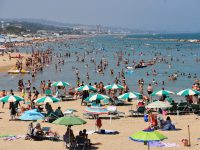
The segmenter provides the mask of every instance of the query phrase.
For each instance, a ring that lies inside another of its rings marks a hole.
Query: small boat
[[[19,71],[21,70],[10,70],[9,69],[8,74],[30,74],[30,71],[24,70]]]

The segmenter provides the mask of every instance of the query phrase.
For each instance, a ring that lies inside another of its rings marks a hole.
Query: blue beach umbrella
[[[25,111],[19,118],[21,120],[27,121],[42,120],[45,118],[44,115],[42,115],[39,111],[38,113],[36,109],[34,110]]]

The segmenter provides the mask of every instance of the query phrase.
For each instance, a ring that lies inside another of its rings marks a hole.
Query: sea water
[[[9,75],[6,73],[0,73],[0,90],[4,89],[8,90],[12,89],[17,91],[17,83],[19,79],[23,79],[26,83],[28,79],[32,81],[32,85],[39,88],[40,81],[43,80],[60,81],[58,80],[69,82],[72,86],[76,87],[76,81],[75,70],[72,68],[79,68],[80,79],[86,83],[91,83],[103,81],[105,85],[109,83],[114,83],[115,77],[118,77],[118,72],[120,72],[122,68],[126,71],[126,66],[132,66],[132,61],[138,62],[142,60],[146,61],[155,58],[155,53],[159,53],[167,59],[171,65],[170,69],[168,64],[161,62],[149,67],[134,70],[130,73],[125,73],[126,81],[131,91],[138,91],[137,81],[142,78],[144,79],[144,90],[146,93],[146,88],[153,79],[158,82],[158,86],[154,86],[154,90],[158,90],[163,87],[167,90],[177,92],[186,88],[191,88],[191,86],[194,82],[194,73],[200,79],[200,62],[196,62],[195,60],[200,58],[200,43],[187,42],[186,40],[193,39],[200,39],[200,34],[153,34],[149,35],[130,35],[126,36],[112,35],[105,35],[86,38],[55,43],[46,43],[41,45],[33,46],[36,49],[44,50],[48,48],[52,48],[54,52],[64,53],[66,50],[71,53],[71,58],[66,58],[64,57],[60,59],[65,59],[65,66],[58,65],[59,70],[61,67],[61,72],[55,70],[55,63],[58,63],[58,58],[53,57],[53,62],[44,68],[44,72],[39,72],[34,79],[29,75]],[[90,62],[90,61],[93,56],[98,65],[102,57],[108,61],[109,65],[103,74],[97,73],[94,64]],[[117,58],[116,51],[121,51],[126,52],[126,56],[124,53],[123,59],[129,59],[130,63],[127,65],[121,63],[119,67],[116,66],[117,62]],[[168,76],[177,71],[187,74],[184,76],[179,75],[177,81],[169,81]],[[75,52],[78,52],[81,57],[85,54],[85,61],[84,63],[76,61],[76,56]],[[31,51],[32,47],[24,47],[18,49],[23,52]],[[151,75],[153,69],[157,70],[157,76]],[[110,76],[110,69],[114,69],[114,76]],[[180,100],[181,96],[171,96],[176,100]],[[89,72],[90,79],[88,81],[85,74]],[[186,76],[190,73],[192,77],[190,79]],[[89,55],[86,55],[86,51],[90,51]],[[166,85],[161,85],[163,80]],[[65,47],[66,43],[70,47]],[[146,76],[147,71],[150,75]],[[131,56],[127,56],[129,52]],[[173,61],[169,60],[173,57]]]

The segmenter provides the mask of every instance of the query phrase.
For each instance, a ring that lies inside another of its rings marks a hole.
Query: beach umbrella
[[[81,86],[76,89],[78,91],[85,91],[89,90],[96,91],[96,88],[92,87],[94,86],[87,85],[83,85],[85,86]]]
[[[99,107],[93,107],[95,108],[90,107],[86,107],[84,111],[88,113],[90,113],[96,115],[104,114],[108,114],[109,111],[105,108]]]
[[[50,102],[48,103],[53,103],[61,101],[60,99],[50,96],[44,96],[46,97],[42,97],[34,101],[37,103],[45,103]]]
[[[135,92],[127,92],[129,93],[125,93],[117,97],[120,99],[132,99],[138,97],[136,98],[140,98],[142,95],[142,94]]]
[[[98,94],[92,94],[88,97],[85,99],[85,101],[90,102],[98,100],[109,99],[109,97],[105,95],[100,94],[96,93]]]
[[[51,85],[54,86],[59,87],[57,86],[62,86],[67,87],[65,86],[70,86],[70,84],[66,82],[58,81],[59,82],[55,82]]]
[[[142,130],[144,131],[140,131],[135,133],[129,137],[131,140],[138,142],[147,142],[148,148],[149,149],[150,149],[149,144],[149,142],[156,141],[160,141],[166,139],[167,139],[167,137],[157,131],[153,130]]]
[[[33,110],[29,110],[24,112],[19,118],[21,120],[27,121],[42,120],[46,117],[39,112],[38,113],[36,109]]]
[[[10,102],[23,101],[24,99],[24,98],[14,95],[7,95],[7,96],[0,98],[0,101],[3,102]]]
[[[169,102],[156,101],[151,103],[144,107],[149,108],[169,108],[173,106],[169,104]]]
[[[86,121],[75,116],[66,116],[64,117],[59,118],[51,123],[59,125],[62,125],[69,126],[80,125],[88,123]]]
[[[166,95],[166,96],[170,94],[174,94],[174,92],[166,90],[161,90],[154,92],[150,95],[153,96],[157,96],[155,95],[160,96]]]
[[[59,125],[62,125],[69,126],[80,125],[88,123],[86,121],[75,116],[66,116],[64,117],[59,118],[51,123]],[[69,141],[72,141],[70,139],[71,139],[70,135],[70,131],[69,133]],[[70,142],[69,144],[69,149],[71,149],[71,145],[72,146]]]
[[[200,92],[196,90],[190,89],[187,89],[183,90],[177,93],[177,95],[183,96],[192,95],[200,95]]]
[[[117,84],[114,84],[105,86],[103,87],[107,90],[114,89],[124,89],[124,86]]]

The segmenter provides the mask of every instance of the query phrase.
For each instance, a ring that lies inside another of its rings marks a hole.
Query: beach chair
[[[136,111],[133,110],[129,110],[129,111],[131,114],[131,116],[137,116],[138,117],[140,115],[144,115],[146,108],[145,110],[145,106],[141,106],[139,107],[138,107]]]
[[[188,105],[188,103],[186,102],[180,102],[182,103],[178,103],[177,108],[177,115],[182,114],[189,113],[190,111]]]
[[[49,89],[45,90],[46,97],[47,96],[52,96],[52,91]]]
[[[85,150],[86,145],[87,147],[87,142],[84,137],[76,136],[75,143],[76,143],[75,146],[74,150],[82,148],[80,149]]]
[[[199,114],[200,110],[200,104],[192,104],[190,105],[193,113],[198,114]]]

